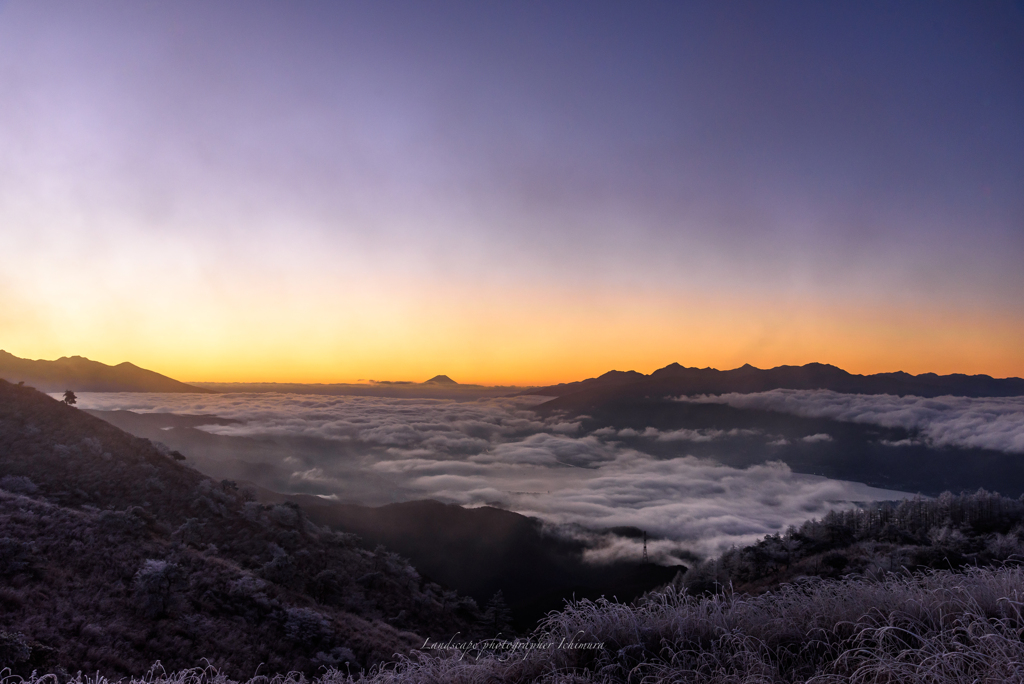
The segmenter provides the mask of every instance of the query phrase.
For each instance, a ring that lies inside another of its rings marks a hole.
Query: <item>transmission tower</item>
[[[643,536],[643,547],[642,564],[648,564],[649,560],[648,556],[647,543],[647,538],[646,531],[644,531]]]

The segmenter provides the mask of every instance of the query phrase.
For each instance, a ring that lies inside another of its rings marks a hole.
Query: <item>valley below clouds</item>
[[[429,498],[468,506],[492,505],[542,519],[557,533],[587,540],[589,560],[597,562],[639,558],[640,546],[635,538],[610,532],[610,528],[631,527],[647,531],[652,560],[671,565],[683,558],[712,555],[860,501],[903,498],[906,493],[791,471],[785,463],[769,460],[744,468],[729,467],[709,458],[690,455],[688,445],[711,442],[738,434],[749,437],[755,431],[688,430],[671,431],[598,429],[586,433],[578,421],[556,416],[543,417],[530,409],[546,398],[530,397],[499,398],[468,401],[260,393],[206,395],[118,393],[81,393],[78,406],[95,412],[130,411],[136,414],[100,414],[116,424],[134,421],[132,431],[182,451],[196,468],[210,475],[248,481],[285,494],[311,494],[342,502],[375,505]],[[642,450],[647,441],[661,445],[656,454]]]

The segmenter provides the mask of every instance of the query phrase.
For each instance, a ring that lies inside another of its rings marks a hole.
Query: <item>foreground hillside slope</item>
[[[857,579],[811,581],[783,586],[772,592],[753,597],[739,594],[692,597],[673,589],[653,594],[634,605],[583,601],[550,615],[530,639],[471,643],[451,642],[452,647],[471,646],[466,650],[442,648],[360,676],[332,669],[312,681],[316,684],[427,684],[455,682],[462,684],[594,683],[781,684],[969,684],[985,683],[1018,684],[1024,681],[1024,604],[1024,571],[1019,567],[887,577],[879,582]],[[144,680],[149,684],[229,684],[212,669],[156,673]],[[273,684],[302,684],[309,681],[292,676],[272,680]],[[249,684],[269,684],[262,676]],[[90,679],[89,684],[109,684],[101,679]],[[42,684],[35,676],[29,684]],[[81,676],[74,684],[86,684]]]
[[[127,362],[112,366],[79,356],[65,357],[52,361],[22,359],[0,349],[0,378],[13,383],[23,382],[45,392],[62,392],[68,389],[78,392],[159,392],[184,393],[215,393],[209,389],[186,384]]]
[[[315,526],[295,504],[261,506],[229,482],[216,483],[180,463],[180,454],[163,452],[147,440],[133,437],[104,422],[34,390],[0,381],[0,665],[26,675],[33,669],[101,672],[109,675],[142,674],[158,659],[168,668],[193,667],[205,659],[231,677],[249,677],[263,664],[262,673],[298,671],[310,674],[327,665],[365,667],[408,651],[426,639],[471,632],[479,615],[474,602],[423,580],[407,562],[383,549],[373,552],[359,548],[354,537]]]

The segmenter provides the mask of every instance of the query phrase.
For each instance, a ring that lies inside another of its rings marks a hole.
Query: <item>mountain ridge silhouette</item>
[[[112,366],[80,356],[62,357],[53,361],[24,359],[0,349],[0,377],[13,383],[23,382],[44,392],[58,392],[70,389],[80,392],[156,392],[213,394],[214,390],[193,386],[141,367],[129,362],[125,362]]]
[[[753,393],[776,389],[829,390],[843,393],[909,395],[928,397],[944,396],[987,397],[1024,396],[1024,379],[959,374],[939,375],[932,373],[914,375],[900,371],[867,375],[852,374],[834,365],[813,362],[802,366],[780,366],[769,369],[760,369],[748,364],[735,369],[722,371],[710,368],[692,368],[673,363],[646,375],[633,371],[610,371],[596,378],[532,389],[522,394],[550,396],[555,398],[541,406],[556,408],[565,405],[631,397],[714,395],[730,393]]]

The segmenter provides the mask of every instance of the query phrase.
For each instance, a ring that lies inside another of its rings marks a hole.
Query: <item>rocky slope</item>
[[[373,552],[359,548],[354,537],[314,525],[295,504],[261,505],[230,482],[215,482],[189,468],[180,457],[32,389],[0,381],[0,658],[0,666],[25,674],[34,669],[101,672],[108,675],[143,674],[156,659],[168,668],[194,667],[202,657],[231,677],[250,677],[262,663],[261,673],[296,671],[312,673],[325,665],[364,667],[410,651],[428,636],[439,639],[458,632],[472,633],[481,616],[474,602],[424,580],[407,562],[382,548]]]

